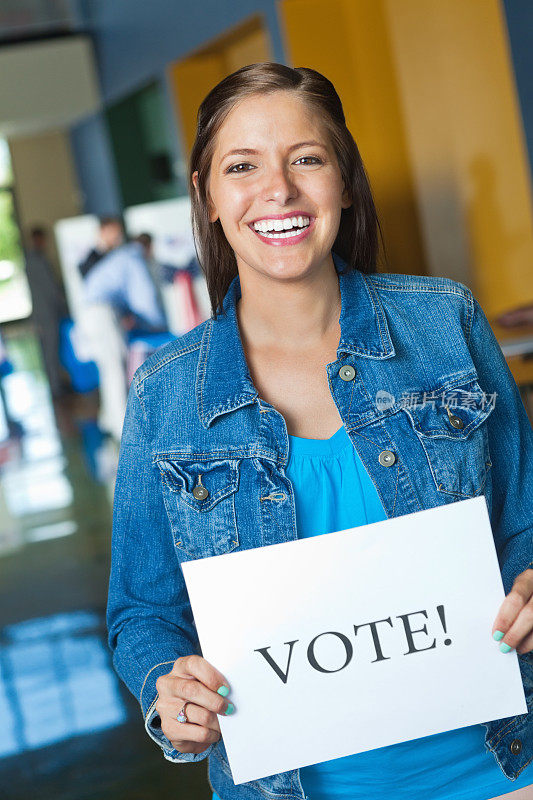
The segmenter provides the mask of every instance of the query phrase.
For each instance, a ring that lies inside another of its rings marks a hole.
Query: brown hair
[[[342,211],[338,233],[332,249],[347,263],[347,271],[357,269],[366,273],[375,272],[378,250],[378,235],[381,231],[368,179],[356,144],[346,125],[342,104],[332,83],[318,71],[304,67],[292,68],[276,62],[262,62],[245,66],[226,77],[209,92],[200,105],[197,116],[197,130],[189,161],[189,191],[191,199],[191,219],[198,259],[205,275],[213,313],[216,317],[231,282],[238,270],[234,252],[226,238],[219,219],[213,223],[209,220],[207,185],[217,134],[227,116],[237,103],[250,95],[271,93],[282,90],[292,90],[319,114],[327,130],[337,157],[342,177],[353,205]],[[198,194],[193,185],[192,174],[198,172]]]

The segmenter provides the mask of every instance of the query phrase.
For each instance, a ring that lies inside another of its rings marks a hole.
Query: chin
[[[277,280],[284,281],[295,280],[303,278],[308,274],[310,265],[308,264],[279,264],[274,266],[270,265],[264,267],[263,273],[272,278]]]
[[[255,253],[239,255],[241,266],[244,270],[259,273],[264,277],[282,281],[297,280],[305,277],[313,268],[313,263],[320,263],[322,259],[317,259],[312,254],[277,252],[263,254],[259,256]],[[289,248],[272,248],[272,250],[281,250],[285,251]]]

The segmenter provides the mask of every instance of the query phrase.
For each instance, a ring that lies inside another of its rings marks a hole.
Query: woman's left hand
[[[522,654],[533,651],[533,568],[528,568],[517,576],[509,593],[505,598],[496,617],[493,628],[493,639],[501,642],[500,649],[505,652],[515,649],[517,653]]]

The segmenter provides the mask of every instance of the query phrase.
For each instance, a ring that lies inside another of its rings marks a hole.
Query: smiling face
[[[337,236],[342,208],[351,206],[342,178],[335,152],[318,114],[294,92],[285,90],[265,95],[254,95],[239,102],[230,112],[219,131],[211,164],[208,186],[210,221],[219,219],[225,235],[236,256],[239,273],[254,270],[270,277],[294,279],[331,264],[331,248]],[[193,182],[197,185],[195,172]]]

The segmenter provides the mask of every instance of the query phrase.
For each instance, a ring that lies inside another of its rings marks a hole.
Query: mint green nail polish
[[[504,632],[497,630],[493,633],[493,639],[498,642],[499,640],[500,642],[504,635]]]
[[[234,707],[232,703],[229,703],[227,708],[225,712],[225,715],[229,715],[233,713],[234,711]]]
[[[217,689],[217,693],[225,697],[229,694],[229,689],[227,686],[223,685]]]
[[[502,653],[506,653],[510,652],[513,648],[507,644],[502,642],[502,643],[500,646],[500,650]]]

